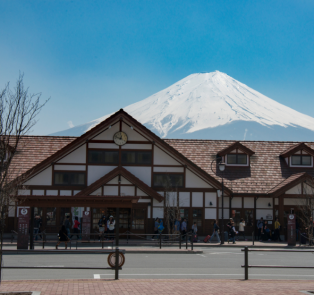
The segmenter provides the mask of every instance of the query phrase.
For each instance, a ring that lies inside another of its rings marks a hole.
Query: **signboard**
[[[90,240],[90,236],[91,220],[91,211],[83,211],[82,222],[82,240]]]
[[[288,241],[288,245],[291,246],[295,246],[296,244],[296,219],[295,214],[289,214],[288,217],[287,231]]]
[[[29,225],[31,212],[30,208],[18,208],[18,234],[17,245],[17,249],[28,249],[29,231]]]

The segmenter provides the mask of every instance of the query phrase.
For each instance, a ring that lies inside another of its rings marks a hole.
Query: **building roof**
[[[250,156],[252,156],[254,153],[254,151],[253,151],[242,144],[238,141],[236,142],[234,142],[222,150],[217,153],[219,156],[223,156],[227,154],[236,149],[240,149],[243,152]]]
[[[293,145],[283,152],[281,154],[282,157],[287,157],[292,155],[300,150],[304,150],[309,154],[313,156],[314,156],[314,150],[303,142],[301,143],[293,144]]]
[[[165,141],[202,169],[215,178],[220,181],[223,175],[225,184],[234,194],[266,194],[275,193],[275,188],[284,181],[292,176],[301,172],[305,172],[310,177],[314,177],[314,168],[293,168],[288,166],[285,161],[280,155],[280,152],[288,149],[296,144],[295,142],[257,141],[240,141],[244,146],[255,152],[251,158],[249,167],[227,166],[223,174],[219,170],[213,162],[220,151],[230,146],[235,141],[221,140],[192,140],[166,139]],[[310,148],[314,148],[314,142],[305,144]]]

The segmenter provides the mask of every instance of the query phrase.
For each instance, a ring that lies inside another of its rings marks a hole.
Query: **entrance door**
[[[130,231],[131,215],[131,209],[129,208],[119,208],[119,216],[120,217],[116,216],[116,208],[108,208],[108,218],[112,215],[116,221],[118,217],[119,219],[119,232],[122,233],[127,232],[125,231]]]
[[[143,234],[146,232],[145,219],[146,221],[147,212],[147,208],[135,208],[137,209],[132,209],[132,225],[131,232],[137,234]]]

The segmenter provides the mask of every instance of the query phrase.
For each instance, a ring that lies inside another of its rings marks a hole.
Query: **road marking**
[[[48,266],[33,266],[36,267],[64,267],[64,265],[50,265]]]
[[[204,257],[207,257],[201,254],[196,254],[196,255]]]
[[[100,279],[100,274],[94,274],[94,279]]]

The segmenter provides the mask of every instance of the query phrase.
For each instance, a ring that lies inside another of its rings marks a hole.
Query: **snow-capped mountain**
[[[163,90],[143,100],[125,107],[124,110],[158,135],[163,138],[227,139],[268,140],[291,140],[314,141],[314,118],[298,112],[267,97],[244,84],[223,73],[217,72],[192,74]],[[66,135],[79,136],[93,127],[112,114],[110,114],[85,124],[52,134],[53,135]]]

